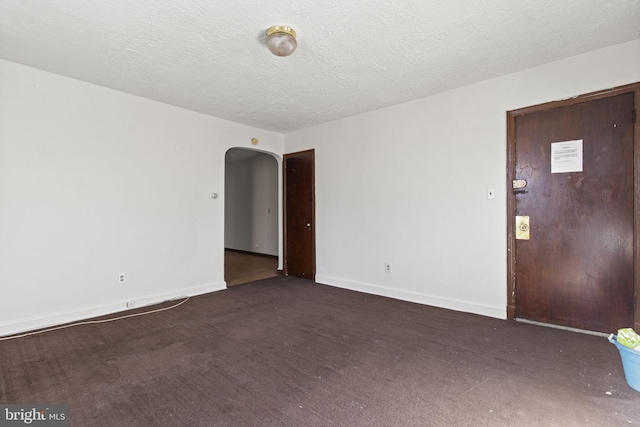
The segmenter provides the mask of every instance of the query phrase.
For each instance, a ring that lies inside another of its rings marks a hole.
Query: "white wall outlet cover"
[[[491,188],[488,188],[486,193],[487,195],[487,199],[489,199],[490,200],[495,198],[495,190]]]

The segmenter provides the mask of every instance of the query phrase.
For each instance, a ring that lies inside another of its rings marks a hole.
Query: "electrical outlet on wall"
[[[391,264],[389,263],[385,263],[385,273],[391,273]]]
[[[125,273],[120,273],[118,276],[118,282],[119,284],[123,284],[126,283],[126,277]]]

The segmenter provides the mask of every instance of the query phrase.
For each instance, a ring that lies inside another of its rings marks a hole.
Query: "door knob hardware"
[[[518,240],[530,240],[530,229],[529,216],[516,216],[515,221],[515,238]]]

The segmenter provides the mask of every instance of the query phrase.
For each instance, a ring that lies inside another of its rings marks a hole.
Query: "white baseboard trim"
[[[502,308],[478,304],[471,302],[437,297],[430,295],[389,288],[376,285],[372,285],[328,276],[316,275],[315,279],[317,283],[323,284],[370,294],[392,298],[442,308],[481,315],[501,319],[506,319],[506,307]]]
[[[535,321],[530,320],[521,318],[515,318],[515,321],[545,327],[564,330],[585,334],[603,337],[608,337],[611,333],[605,333],[593,331],[570,327],[558,325]]]
[[[34,317],[14,322],[5,322],[0,325],[0,336],[4,336],[17,334],[35,330],[88,319],[143,307],[189,296],[194,296],[226,289],[226,282],[222,281],[207,284],[173,290],[169,292],[147,295],[135,298],[130,298],[117,303],[55,313],[40,317]],[[125,303],[132,300],[135,302],[135,307],[127,308]]]

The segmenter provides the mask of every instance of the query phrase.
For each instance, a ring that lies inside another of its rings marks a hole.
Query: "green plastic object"
[[[640,336],[631,328],[623,328],[618,330],[617,337],[617,342],[626,347],[633,349],[640,350]]]

